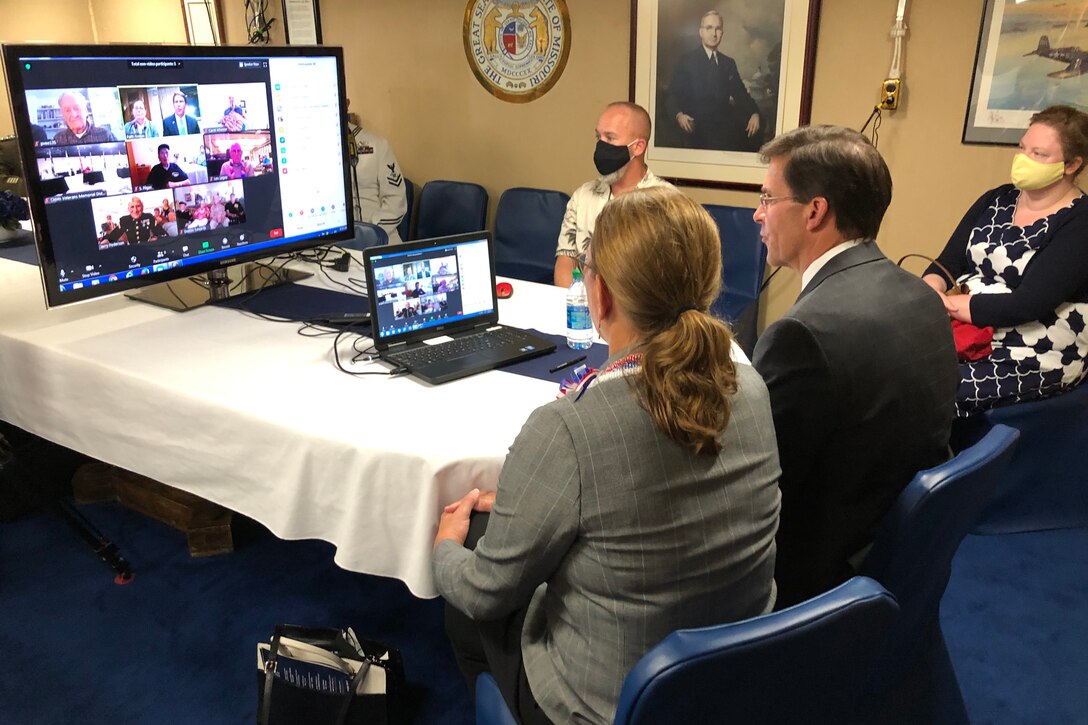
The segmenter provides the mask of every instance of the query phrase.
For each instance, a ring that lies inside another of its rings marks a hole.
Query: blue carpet
[[[1088,528],[992,536],[968,536],[955,557],[951,581],[942,602],[941,623],[971,721],[977,725],[1088,723],[1088,565]]]
[[[252,723],[256,716],[255,642],[267,639],[276,622],[353,627],[361,634],[399,647],[404,655],[415,722],[442,725],[472,723],[472,706],[443,633],[440,600],[415,600],[400,582],[345,572],[332,563],[332,546],[319,541],[280,541],[258,525],[239,517],[235,529],[236,552],[228,556],[190,559],[181,533],[114,504],[80,507],[118,546],[137,574],[129,586],[114,585],[111,572],[57,515],[43,514],[0,525],[0,649],[5,655],[5,674],[0,677],[0,722],[15,725],[162,723],[210,725]],[[1088,529],[1000,536],[968,537],[960,549],[942,608],[944,630],[972,723],[1088,723]]]
[[[345,572],[333,565],[331,544],[315,541],[281,541],[250,520],[236,521],[234,554],[200,559],[189,558],[182,533],[113,504],[79,507],[114,542],[135,571],[135,581],[120,587],[112,582],[113,573],[57,515],[47,513],[0,525],[0,646],[6,674],[0,677],[0,722],[17,725],[158,723],[215,725],[254,722],[256,705],[255,643],[268,640],[275,623],[352,626],[359,634],[400,648],[404,657],[410,704],[416,722],[449,725],[473,722],[470,695],[459,675],[443,629],[441,600],[416,600],[399,581]]]

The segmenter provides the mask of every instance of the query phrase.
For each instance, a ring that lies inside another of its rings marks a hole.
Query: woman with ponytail
[[[775,599],[773,575],[779,504],[777,447],[766,388],[752,367],[733,362],[729,328],[707,312],[720,291],[721,259],[717,226],[702,207],[672,188],[650,188],[615,197],[601,212],[583,268],[594,325],[609,347],[609,359],[599,372],[559,400],[535,410],[509,451],[495,495],[473,492],[445,508],[436,538],[433,566],[437,587],[447,600],[447,629],[470,687],[479,672],[492,671],[512,711],[522,723],[612,722],[624,676],[640,657],[673,630],[741,620],[772,610]]]

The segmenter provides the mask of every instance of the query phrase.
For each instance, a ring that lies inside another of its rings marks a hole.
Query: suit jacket
[[[164,136],[179,135],[177,116],[172,114],[163,121]],[[200,130],[198,122],[191,116],[185,115],[186,129],[188,134],[199,134]]]
[[[675,123],[676,114],[682,112],[694,118],[694,130],[690,137],[691,146],[695,148],[744,151],[751,150],[755,142],[747,137],[746,127],[751,115],[759,111],[741,78],[736,63],[731,57],[717,52],[718,63],[714,64],[708,57],[704,48],[700,46],[682,57],[675,68],[668,90],[666,103],[671,122]]]
[[[915,473],[946,460],[956,392],[960,379],[949,319],[937,294],[918,278],[896,267],[869,241],[835,256],[818,272],[786,315],[768,328],[756,343],[752,361],[769,388],[781,462],[782,509],[775,577],[779,589],[778,606],[788,606],[821,593],[849,578],[872,542],[886,512]]]
[[[750,365],[738,365],[739,385],[720,455],[696,456],[664,437],[638,403],[632,388],[625,379],[612,379],[591,386],[578,401],[564,397],[532,413],[507,455],[486,532],[473,552],[446,540],[436,548],[433,566],[437,587],[448,602],[476,620],[496,620],[529,605],[521,639],[526,674],[536,699],[552,722],[612,723],[624,676],[647,650],[676,629],[739,620],[769,611],[774,599],[772,576],[779,497],[776,482],[779,472],[766,388]]]

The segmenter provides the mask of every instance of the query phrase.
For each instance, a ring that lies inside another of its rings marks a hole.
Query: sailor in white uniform
[[[349,148],[352,165],[351,180],[355,219],[380,226],[388,235],[390,244],[397,244],[402,242],[397,229],[407,210],[405,187],[406,183],[389,142],[382,137],[361,128],[353,117],[349,125]]]

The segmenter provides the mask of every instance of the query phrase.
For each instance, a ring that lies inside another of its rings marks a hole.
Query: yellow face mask
[[[1044,188],[1060,180],[1064,174],[1065,163],[1061,161],[1050,163],[1042,163],[1030,158],[1023,153],[1017,153],[1014,157],[1011,170],[1011,181],[1018,188],[1022,190],[1035,190]]]

